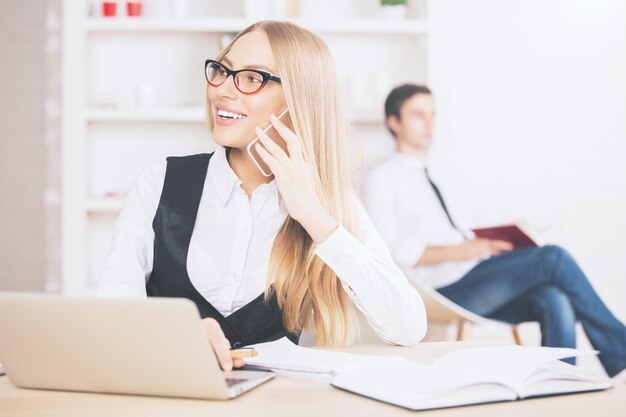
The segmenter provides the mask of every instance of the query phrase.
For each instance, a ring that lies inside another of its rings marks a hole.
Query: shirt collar
[[[209,171],[217,192],[218,197],[222,205],[226,205],[235,188],[241,188],[242,182],[229,165],[226,155],[226,149],[218,144],[209,164]],[[260,185],[254,192],[254,194],[267,195],[267,197],[272,199],[276,209],[281,210],[285,210],[284,205],[274,179],[269,183]]]
[[[208,167],[210,175],[216,189],[218,197],[221,203],[225,206],[235,187],[240,187],[241,181],[234,172],[230,166],[226,157],[226,151],[224,147],[218,145],[215,150]]]
[[[394,160],[406,167],[407,167],[419,170],[424,170],[427,166],[427,159],[422,159],[414,155],[399,152],[395,152],[394,157],[393,155]]]

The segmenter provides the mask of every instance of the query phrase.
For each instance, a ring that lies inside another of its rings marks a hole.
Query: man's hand
[[[459,245],[461,258],[469,260],[485,258],[485,257],[498,255],[504,252],[510,251],[514,248],[513,244],[509,242],[501,240],[496,240],[480,238],[470,240],[466,240],[463,244]]]
[[[421,266],[434,265],[450,261],[469,260],[482,259],[490,256],[494,256],[514,249],[514,245],[508,241],[477,238],[478,239],[468,240],[458,245],[444,246],[428,246],[425,250],[415,266]]]
[[[232,359],[230,355],[230,344],[228,340],[225,336],[218,322],[212,318],[204,318],[202,321],[206,336],[221,366],[224,371],[230,371],[234,368],[238,368],[244,366],[244,363],[242,359]]]

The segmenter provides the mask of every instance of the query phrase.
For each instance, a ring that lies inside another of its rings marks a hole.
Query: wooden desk
[[[14,387],[5,376],[0,378],[0,416],[22,417],[27,416],[57,417],[122,416],[176,417],[197,416],[277,417],[330,416],[377,416],[418,415],[413,412],[341,391],[324,384],[301,380],[278,377],[236,399],[228,401],[212,401],[82,393],[21,389]],[[418,412],[420,416],[544,416],[565,416],[570,417],[595,415],[605,417],[626,415],[626,385],[620,384],[611,390],[598,392],[440,410]],[[413,348],[382,346],[359,346],[338,350],[369,354],[402,355],[413,361],[427,363],[447,352],[468,346],[485,345],[484,342],[455,342],[449,343],[425,343]]]

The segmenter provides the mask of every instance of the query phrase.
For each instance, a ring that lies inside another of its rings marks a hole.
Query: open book
[[[538,247],[537,243],[525,232],[522,229],[519,225],[513,224],[506,224],[497,226],[482,228],[472,229],[476,237],[482,238],[502,240],[510,242],[514,245],[515,248],[526,247]]]
[[[277,341],[254,345],[258,356],[244,359],[246,367],[268,370],[288,376],[303,378],[329,383],[338,388],[378,400],[414,410],[450,407],[490,402],[507,401],[531,397],[608,389],[613,386],[607,378],[587,372],[556,359],[598,353],[594,351],[560,348],[506,346],[467,348],[446,354],[430,365],[416,363],[399,356],[362,355],[299,347],[284,338]]]
[[[412,362],[396,363],[382,367],[378,366],[341,372],[333,379],[332,386],[378,400],[413,410],[423,410],[493,402],[510,401],[535,397],[609,389],[613,386],[607,378],[582,370],[574,366],[557,360],[568,357],[598,353],[565,348],[523,347],[513,346],[470,348],[446,354],[429,366]]]

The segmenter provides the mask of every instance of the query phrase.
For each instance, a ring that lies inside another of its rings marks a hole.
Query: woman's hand
[[[324,208],[318,199],[311,173],[302,153],[301,139],[272,113],[270,120],[275,129],[287,144],[287,153],[270,138],[259,126],[255,129],[262,145],[256,143],[255,149],[274,175],[277,186],[289,215],[304,227],[316,243],[322,243],[337,227],[337,222]]]
[[[221,366],[224,371],[230,371],[234,368],[238,368],[244,366],[244,363],[242,359],[232,359],[230,355],[230,344],[228,340],[225,336],[218,322],[212,318],[204,318],[202,321],[206,336]]]

